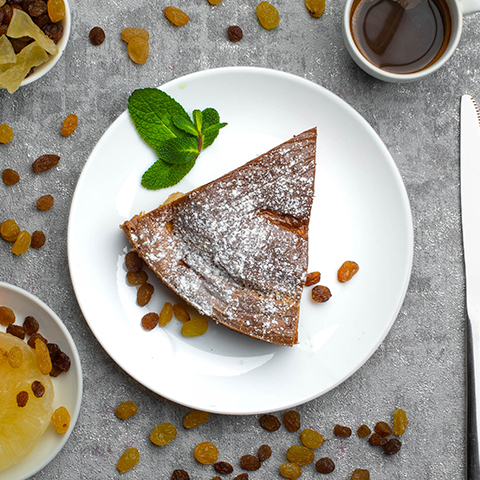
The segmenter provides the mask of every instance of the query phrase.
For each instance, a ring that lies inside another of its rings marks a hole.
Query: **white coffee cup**
[[[480,0],[445,0],[449,8],[451,20],[451,33],[449,41],[443,54],[432,64],[421,70],[410,73],[394,73],[381,69],[373,64],[361,53],[354,40],[351,29],[351,16],[354,0],[347,0],[344,11],[343,20],[343,35],[346,47],[353,59],[359,67],[369,74],[378,79],[389,82],[410,82],[418,80],[436,71],[445,64],[455,51],[461,37],[463,21],[463,16],[475,13],[480,11]]]

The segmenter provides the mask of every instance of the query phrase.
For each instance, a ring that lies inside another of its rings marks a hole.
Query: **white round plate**
[[[71,368],[67,373],[63,373],[52,379],[55,392],[53,409],[63,406],[67,408],[71,416],[70,426],[67,432],[61,435],[56,432],[52,423],[27,457],[18,463],[0,472],[0,480],[23,480],[29,478],[42,469],[56,456],[66,443],[74,427],[78,417],[81,403],[83,385],[80,359],[76,347],[70,334],[58,316],[44,303],[35,296],[20,288],[0,281],[0,305],[10,307],[16,314],[16,324],[22,324],[26,316],[34,316],[40,324],[39,332],[51,343],[56,343],[71,358]],[[1,331],[5,331],[6,327],[0,326]]]
[[[72,202],[68,232],[68,251],[71,276],[79,304],[92,331],[108,353],[125,371],[148,388],[169,399],[192,408],[227,414],[249,414],[280,410],[300,404],[325,393],[353,374],[373,353],[387,334],[404,300],[412,266],[413,236],[410,207],[401,177],[386,147],[365,120],[341,99],[318,85],[292,75],[260,68],[233,67],[203,71],[174,80],[160,87],[191,112],[195,109],[216,108],[221,120],[228,123],[214,143],[200,155],[193,170],[175,187],[158,191],[149,191],[140,186],[141,176],[156,159],[154,152],[139,137],[127,113],[122,114],[105,133],[90,156],[80,177]],[[142,308],[136,305],[136,288],[126,285],[124,259],[131,246],[118,226],[138,212],[153,210],[173,192],[187,192],[232,170],[265,151],[314,126],[318,128],[316,191],[310,227],[309,270],[322,272],[321,283],[331,289],[333,296],[326,304],[314,304],[307,288],[302,299],[298,345],[291,348],[271,345],[234,332],[211,322],[206,335],[194,338],[181,337],[179,321],[174,320],[166,327],[147,332],[140,325],[141,316],[150,311],[159,312],[165,301],[176,301],[174,295],[150,271],[149,280],[156,288],[150,304]],[[346,260],[355,260],[361,269],[349,283],[341,284],[336,280],[337,269]]]

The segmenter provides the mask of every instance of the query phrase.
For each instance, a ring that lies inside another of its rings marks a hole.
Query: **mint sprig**
[[[141,183],[145,188],[153,190],[170,187],[178,183],[193,167],[201,151],[211,145],[218,135],[220,129],[228,124],[220,122],[219,112],[212,108],[208,108],[202,111],[194,109],[191,119],[182,106],[166,93],[160,90],[151,88],[135,90],[131,95],[128,102],[128,108],[130,116],[140,136],[158,154],[158,160],[143,174]]]

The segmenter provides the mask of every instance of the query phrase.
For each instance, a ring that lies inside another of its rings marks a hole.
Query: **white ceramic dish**
[[[169,82],[161,88],[183,105],[188,112],[213,106],[228,125],[220,133],[215,143],[201,154],[193,170],[175,187],[159,191],[147,191],[139,185],[142,174],[156,159],[154,152],[140,139],[127,113],[122,114],[106,132],[92,153],[81,175],[72,201],[68,232],[68,252],[71,276],[79,304],[92,331],[108,353],[122,368],[146,387],[171,400],[195,408],[224,414],[250,414],[284,409],[310,400],[330,390],[354,373],[378,347],[391,327],[403,302],[410,276],[413,248],[412,220],[408,199],[399,173],[386,147],[365,120],[341,99],[318,85],[289,74],[259,68],[233,67],[195,73]],[[272,147],[313,126],[318,126],[316,192],[310,228],[310,252],[309,269],[322,271],[322,284],[330,286],[333,296],[326,304],[314,304],[307,289],[302,300],[298,345],[292,348],[270,345],[233,332],[212,322],[203,337],[185,338],[181,336],[179,323],[174,320],[165,328],[147,332],[140,327],[140,318],[149,311],[159,311],[165,301],[175,301],[175,296],[150,273],[156,291],[150,304],[142,308],[136,305],[136,288],[126,285],[124,258],[130,247],[119,225],[140,211],[149,211],[164,201],[172,191],[186,192],[235,168]],[[337,268],[346,260],[356,260],[361,270],[350,283],[340,284],[336,279]]]
[[[64,405],[69,411],[71,416],[71,421],[69,429],[65,434],[59,435],[51,424],[34,448],[24,460],[0,472],[0,480],[23,480],[29,478],[46,466],[58,453],[66,443],[74,427],[78,417],[82,398],[82,375],[80,359],[75,345],[70,334],[58,316],[45,304],[35,296],[15,286],[0,281],[0,305],[9,307],[13,309],[17,318],[17,324],[22,324],[25,317],[31,315],[37,319],[40,325],[40,333],[52,343],[57,343],[60,347],[71,359],[71,368],[67,373],[63,373],[53,379],[55,393],[54,408]],[[5,327],[0,326],[1,331],[5,331]]]

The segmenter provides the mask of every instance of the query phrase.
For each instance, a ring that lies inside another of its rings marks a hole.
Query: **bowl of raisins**
[[[0,60],[9,66],[0,73],[0,87],[7,89],[11,94],[20,86],[27,85],[42,77],[51,70],[63,54],[69,39],[71,24],[71,17],[69,5],[67,0],[0,0]]]

